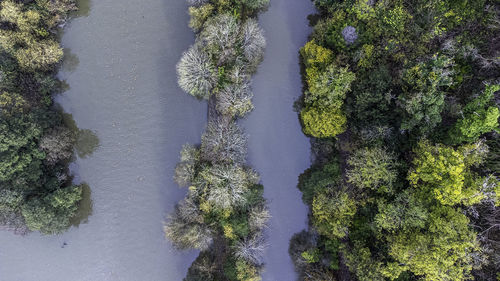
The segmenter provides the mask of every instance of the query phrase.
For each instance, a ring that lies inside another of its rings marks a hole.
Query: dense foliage
[[[73,152],[74,137],[71,131],[64,126],[60,113],[54,109],[52,95],[61,89],[61,82],[55,78],[56,68],[63,55],[62,49],[59,45],[56,32],[59,25],[65,21],[68,12],[77,8],[72,0],[36,0],[24,1],[2,0],[0,4],[0,224],[19,233],[25,233],[30,230],[48,234],[62,232],[69,226],[71,217],[75,214],[82,192],[81,186],[71,186],[71,180],[68,174],[67,164]]]
[[[179,86],[186,92],[200,99],[208,99],[209,112],[208,123],[199,147],[190,145],[184,146],[175,173],[175,180],[181,186],[188,186],[187,196],[178,204],[166,223],[165,230],[166,235],[179,249],[192,248],[201,250],[200,254],[191,266],[185,280],[244,280],[248,281],[260,280],[260,272],[263,266],[262,255],[264,248],[263,230],[269,217],[263,196],[263,187],[259,183],[259,175],[246,165],[247,137],[237,123],[237,119],[244,116],[253,109],[250,83],[251,77],[262,59],[265,46],[265,38],[255,18],[258,12],[266,8],[269,0],[189,0],[190,25],[197,34],[196,43],[184,53],[177,66],[178,80]]]
[[[299,188],[303,193],[303,200],[310,206],[309,229],[295,235],[290,243],[290,253],[302,280],[358,280],[363,281],[386,280],[500,280],[500,187],[498,183],[499,127],[498,93],[500,84],[500,2],[488,0],[417,0],[413,1],[357,0],[313,0],[319,13],[310,17],[313,29],[309,42],[300,50],[305,84],[300,113],[304,133],[313,138],[314,165],[299,177]]]

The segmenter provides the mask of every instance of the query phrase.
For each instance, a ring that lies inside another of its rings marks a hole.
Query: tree
[[[242,32],[240,32],[243,52],[244,56],[251,66],[255,66],[259,64],[263,57],[266,45],[266,41],[262,30],[255,19],[249,19],[243,24],[242,28]],[[253,0],[257,3],[258,1]]]
[[[401,126],[402,130],[411,130],[418,129],[424,134],[429,133],[441,120],[441,111],[443,110],[445,93],[442,89],[452,84],[451,72],[451,67],[454,63],[449,58],[442,56],[434,56],[430,61],[417,64],[415,66],[405,70],[402,77],[403,87],[403,93],[400,97],[400,101],[404,116]]]
[[[500,84],[495,85],[487,85],[483,93],[465,106],[462,118],[458,120],[452,129],[450,129],[448,138],[451,144],[458,144],[464,142],[476,142],[480,135],[494,130],[498,130],[498,119],[500,116],[500,112],[498,108],[494,103],[494,93],[500,90]]]
[[[208,123],[206,131],[202,136],[201,153],[201,159],[214,163],[229,163],[240,164],[244,163],[246,156],[246,147],[247,139],[246,137],[236,123],[231,121],[227,122],[221,118],[212,120]]]
[[[236,57],[236,51],[240,30],[240,25],[237,18],[230,14],[223,13],[209,18],[206,22],[203,29],[199,34],[198,41],[212,57],[218,66],[234,61]]]
[[[350,91],[352,82],[356,79],[354,73],[350,72],[347,67],[339,67],[335,64],[331,64],[317,76],[311,77],[308,82],[309,91],[305,93],[305,103],[309,105],[322,106],[330,108],[341,108],[346,97],[346,93]]]
[[[215,68],[210,58],[198,45],[194,45],[187,51],[183,55],[177,66],[178,84],[184,91],[200,99],[202,98],[206,99],[210,96],[212,88],[215,86],[217,81]]]
[[[60,189],[48,194],[44,197],[40,198],[36,197],[27,201],[25,205],[22,208],[22,213],[29,229],[33,231],[39,231],[44,234],[51,234],[60,233],[66,229],[70,224],[70,220],[75,214],[78,208],[78,204],[81,199],[82,194],[82,190],[80,186],[73,186],[61,189]]]
[[[423,276],[424,280],[440,281],[451,280],[469,280],[472,267],[473,252],[478,251],[478,245],[475,232],[468,226],[469,220],[465,215],[451,207],[447,206],[435,206],[429,215],[429,223],[426,229],[418,231],[414,229],[400,233],[394,236],[389,238],[389,255],[394,258],[395,262],[389,263],[384,271],[384,275],[392,280],[398,277],[400,272],[408,270],[418,276]]]
[[[441,144],[432,145],[426,140],[420,142],[414,151],[416,156],[413,160],[413,167],[409,170],[408,179],[412,187],[422,191],[423,196],[428,196],[430,195],[444,205],[451,205],[460,204],[471,205],[479,202],[485,198],[488,193],[483,188],[483,182],[482,178],[476,176],[471,169],[482,161],[487,151],[482,144],[461,146],[458,150]]]
[[[219,91],[217,93],[217,102],[216,107],[219,112],[225,115],[233,117],[243,117],[253,109],[252,99],[253,95],[250,88],[250,80],[245,80],[241,83],[231,83],[227,85]]]
[[[350,167],[346,172],[347,177],[349,182],[362,189],[369,189],[383,193],[393,193],[393,185],[397,179],[397,170],[398,164],[393,154],[386,151],[386,149],[381,147],[372,147],[356,150],[353,155],[349,158],[348,163]]]
[[[226,210],[231,210],[246,203],[247,198],[246,197],[252,186],[258,183],[259,179],[258,175],[254,171],[235,165],[218,164],[205,167],[200,172],[199,177],[196,178],[193,184],[207,195],[204,198],[205,202],[217,209]]]
[[[341,178],[341,173],[339,163],[335,160],[330,162],[326,164],[322,167],[308,169],[304,173],[300,175],[299,179],[298,188],[302,193],[302,197],[303,201],[307,204],[311,204],[315,195],[319,193],[327,190],[331,190],[337,187],[340,182]]]
[[[174,178],[177,184],[182,187],[186,186],[194,180],[197,165],[200,160],[200,153],[199,149],[195,148],[194,146],[188,145],[184,145],[181,151],[180,155],[180,161],[176,166]]]
[[[164,229],[166,237],[172,241],[176,247],[180,249],[193,248],[201,250],[206,250],[211,245],[213,240],[212,236],[212,232],[204,222],[204,219],[192,197],[189,196],[176,206],[175,211],[169,218],[169,220]]]
[[[331,191],[321,192],[316,195],[313,200],[312,207],[313,223],[319,233],[332,239],[344,238],[348,233],[348,228],[357,209],[355,200],[348,195],[345,190],[340,190],[336,191]]]
[[[303,132],[314,137],[321,138],[334,137],[346,130],[346,122],[347,120],[345,115],[340,109],[334,108],[323,108],[312,106],[308,106],[301,110],[300,114],[303,125]]]
[[[40,140],[39,148],[46,153],[45,161],[51,165],[53,165],[60,161],[64,161],[70,159],[73,154],[73,147],[75,140],[74,136],[70,130],[64,127],[55,127],[48,131]]]

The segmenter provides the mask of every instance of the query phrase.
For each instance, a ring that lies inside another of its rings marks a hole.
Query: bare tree
[[[266,41],[262,30],[255,19],[249,19],[243,24],[242,28],[242,32],[240,33],[243,51],[246,59],[249,61],[250,65],[255,66],[260,63],[263,57],[264,52],[266,45]]]
[[[40,140],[39,146],[46,154],[46,159],[45,159],[48,164],[53,165],[60,161],[68,160],[72,156],[73,152],[73,145],[75,141],[74,134],[68,129],[64,127],[54,127],[47,132]]]
[[[212,233],[208,226],[203,222],[203,218],[194,202],[190,201],[193,200],[188,196],[186,199],[177,205],[173,214],[169,216],[168,221],[164,228],[165,234],[174,244],[177,247],[181,249],[192,248],[203,250],[208,249],[213,240]]]
[[[178,185],[182,187],[187,185],[192,181],[196,171],[195,170],[196,165],[199,160],[199,150],[194,147],[195,146],[189,145],[184,145],[181,151],[181,157],[180,161],[177,165],[175,171],[174,179]]]
[[[244,168],[236,165],[212,165],[201,172],[204,181],[208,183],[207,196],[207,201],[209,202],[218,208],[225,209],[231,209],[236,206],[242,206],[246,201],[245,194],[248,192],[250,187],[258,183],[259,179],[258,175],[253,170]]]
[[[250,209],[249,214],[249,218],[248,220],[249,224],[250,232],[254,233],[261,232],[267,225],[267,223],[271,217],[271,216],[268,209],[263,205],[259,206],[257,206]]]
[[[247,137],[244,135],[242,130],[237,126],[235,122],[231,122],[227,123],[220,118],[218,118],[209,122],[206,130],[202,137],[201,154],[202,159],[208,161],[216,163],[244,163],[246,156],[246,151]]]
[[[231,84],[227,85],[221,90],[217,94],[217,103],[216,107],[218,111],[225,115],[228,115],[234,117],[242,117],[253,109],[252,99],[253,95],[250,88],[250,82],[247,80],[242,83],[238,84]]]
[[[209,53],[218,58],[217,64],[221,65],[234,60],[236,55],[235,48],[238,40],[239,25],[235,17],[229,14],[222,14],[206,20],[205,27],[199,36],[199,40],[203,46],[207,49]]]
[[[177,65],[178,85],[186,92],[198,98],[203,98],[207,99],[210,95],[210,92],[217,81],[217,78],[215,68],[209,56],[197,45],[193,45],[189,50],[185,52]]]
[[[239,258],[243,259],[257,266],[262,265],[263,261],[263,255],[266,248],[265,241],[262,235],[259,234],[248,237],[242,240],[236,242],[235,247],[235,256]]]

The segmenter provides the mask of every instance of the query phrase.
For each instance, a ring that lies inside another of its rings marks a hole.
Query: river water
[[[69,90],[57,97],[58,102],[80,129],[78,151],[75,162],[71,166],[77,183],[86,183],[91,190],[81,217],[89,216],[62,235],[44,236],[34,233],[21,237],[8,232],[0,232],[0,281],[173,281],[182,280],[189,266],[197,255],[197,251],[177,251],[164,239],[162,224],[166,213],[171,212],[176,202],[184,197],[185,190],[178,188],[171,178],[183,143],[199,143],[201,133],[206,122],[206,103],[198,101],[182,92],[176,85],[175,65],[183,52],[195,39],[188,26],[187,6],[183,0],[94,0],[81,3],[80,17],[74,19],[66,26],[62,41],[67,56],[59,75],[69,86]],[[297,50],[304,43],[309,30],[305,17],[313,11],[309,0],[273,0],[270,9],[262,15],[260,20],[268,39],[266,57],[253,82],[255,110],[243,123],[250,137],[249,148],[249,161],[261,175],[273,217],[268,232],[270,245],[265,257],[266,269],[263,281],[293,281],[296,277],[288,253],[288,242],[291,236],[306,227],[306,211],[296,187],[298,175],[309,166],[309,142],[301,133],[296,113],[292,109],[293,102],[300,96],[301,87]]]
[[[197,255],[196,251],[175,251],[164,238],[162,224],[166,213],[172,211],[175,203],[184,197],[185,190],[177,187],[171,178],[183,143],[198,143],[206,120],[206,105],[183,93],[176,85],[175,65],[183,52],[195,39],[188,26],[187,6],[183,0],[92,0],[89,11],[82,10],[82,16],[74,19],[66,26],[62,42],[68,56],[59,76],[66,81],[71,89],[56,98],[66,112],[71,113],[78,127],[96,135],[99,143],[93,154],[82,153],[72,166],[77,182],[86,182],[91,190],[92,212],[87,221],[59,236],[43,236],[33,233],[25,237],[16,236],[8,232],[0,232],[0,281],[97,281],[112,280],[141,281],[182,280],[189,266]],[[83,134],[83,148],[96,141]]]
[[[297,187],[298,176],[310,166],[310,147],[309,140],[302,133],[297,113],[293,111],[293,104],[300,97],[302,86],[300,72],[298,49],[304,45],[311,30],[306,17],[314,12],[312,3],[308,0],[271,0],[271,7],[259,17],[267,39],[267,46],[264,60],[253,80],[254,100],[255,110],[242,122],[249,136],[249,161],[253,168],[260,173],[264,189],[264,195],[269,202],[270,212],[272,216],[267,234],[269,245],[264,259],[266,267],[263,277],[263,281],[296,281],[296,275],[288,252],[289,240],[293,234],[307,227],[307,210],[301,199],[301,194]]]

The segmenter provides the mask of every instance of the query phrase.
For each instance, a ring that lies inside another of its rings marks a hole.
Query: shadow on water
[[[70,48],[64,48],[63,51],[64,54],[62,64],[60,69],[66,72],[71,72],[75,71],[79,63],[79,60],[76,54],[72,53]],[[69,88],[69,87],[65,89],[66,90],[70,89]]]
[[[79,207],[75,215],[70,221],[71,225],[77,227],[82,223],[88,223],[88,219],[91,214],[92,216],[93,205],[91,197],[91,190],[87,183],[81,183],[80,185],[82,188],[82,199],[80,202]]]
[[[85,158],[91,155],[99,146],[99,140],[96,134],[96,133],[91,130],[87,129],[81,129],[83,130],[78,130],[76,142],[75,147],[77,154],[80,158]]]
[[[95,132],[91,130],[87,129],[79,129],[76,124],[71,114],[63,112],[62,114],[63,122],[75,135],[76,142],[74,147],[77,155],[81,158],[86,158],[92,154],[99,146],[99,140]]]
[[[72,12],[70,16],[73,17],[88,17],[90,13],[91,7],[91,0],[77,0],[76,3],[78,8],[79,9],[73,12]]]

